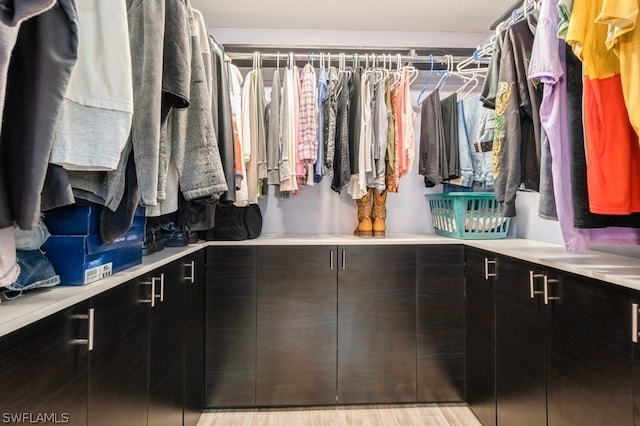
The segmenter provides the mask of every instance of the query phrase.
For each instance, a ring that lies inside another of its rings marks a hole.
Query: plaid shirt
[[[302,88],[300,96],[300,105],[299,109],[300,113],[300,124],[299,128],[300,136],[298,148],[299,159],[308,164],[313,164],[317,161],[318,141],[318,116],[317,95],[316,76],[314,68],[308,63],[303,69],[301,77],[301,84]]]

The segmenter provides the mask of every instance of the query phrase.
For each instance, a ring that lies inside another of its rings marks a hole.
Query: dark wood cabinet
[[[256,405],[256,266],[257,250],[255,246],[220,246],[208,248],[206,262],[205,363],[205,406],[210,408],[219,407],[250,407]]]
[[[204,314],[205,288],[204,249],[192,254],[181,260],[184,277],[183,281],[185,290],[184,314],[185,318],[184,325],[184,425],[196,425],[204,409],[204,379],[205,375],[204,364],[205,318]]]
[[[0,338],[0,405],[2,409],[1,423],[68,423],[76,425],[195,425],[204,409],[204,251],[198,251],[131,281],[126,282],[80,303],[13,332]]]
[[[181,261],[175,261],[155,271],[150,279],[156,283],[152,287],[155,291],[155,302],[150,313],[149,354],[149,392],[148,425],[181,425],[183,421],[183,396],[184,382],[183,375],[184,327],[183,317],[184,307],[184,269]]]
[[[634,408],[633,357],[631,338],[631,297],[628,289],[585,277],[555,270],[504,256],[467,248],[467,402],[483,424],[496,424],[546,425],[600,424],[633,425]],[[495,292],[485,289],[483,295],[475,285],[484,281],[495,286]],[[491,309],[495,309],[495,322],[491,321]],[[495,358],[486,357],[495,348]],[[491,378],[491,368],[496,379]]]
[[[465,338],[466,350],[466,402],[484,426],[496,425],[495,327],[495,284],[494,279],[498,268],[496,256],[491,253],[466,247],[466,266],[465,270],[466,288],[465,308],[466,322],[466,334]]]
[[[632,342],[632,351],[633,385],[634,425],[640,425],[640,333],[638,332],[640,325],[640,291],[634,291],[630,291],[631,299],[631,313],[632,329],[630,339]]]
[[[257,254],[257,349],[256,372],[256,405],[261,406],[298,405],[317,405],[336,404],[337,290],[335,259],[336,251],[335,246],[259,246]]]
[[[632,371],[630,296],[628,289],[587,278],[548,270],[550,300],[547,310],[547,379],[548,425],[592,424],[633,425],[633,392]]]
[[[88,320],[89,302],[85,301],[2,337],[0,341],[0,403],[3,423],[45,423],[44,418],[50,423],[66,423],[81,425],[88,424],[88,393],[89,349],[86,341],[89,337]]]
[[[542,267],[505,257],[500,257],[496,266],[496,317],[495,321],[496,345],[496,387],[497,421],[498,425],[547,425],[546,381],[545,305],[543,294],[544,281],[548,279]]]
[[[444,246],[421,246],[417,248],[417,402],[458,402],[464,400],[465,325],[464,316],[465,302],[464,245],[448,245]]]
[[[399,403],[416,401],[416,246],[339,246],[338,302],[338,402],[344,404],[369,403]]]
[[[143,300],[148,298],[149,288],[140,285],[141,280],[133,280],[92,298],[91,304],[94,309],[94,346],[90,356],[89,397],[89,425],[147,425],[148,384],[149,318],[149,306]]]

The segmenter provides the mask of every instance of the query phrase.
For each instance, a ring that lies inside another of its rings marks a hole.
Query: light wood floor
[[[200,418],[198,426],[310,426],[346,425],[351,426],[389,426],[396,425],[409,426],[413,425],[442,426],[473,426],[481,424],[467,406],[463,404],[452,404],[440,405],[431,404],[427,405],[360,406],[301,408],[238,410],[217,410],[205,412]]]

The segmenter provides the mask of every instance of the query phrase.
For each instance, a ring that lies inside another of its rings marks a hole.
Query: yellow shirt
[[[636,133],[640,136],[640,93],[638,89],[640,85],[640,32],[636,28],[636,23],[638,16],[640,0],[603,0],[601,12],[597,18],[595,25],[606,29],[607,35],[605,42],[611,53],[616,53],[619,59],[621,83],[625,102],[631,123]]]
[[[601,79],[611,77],[620,73],[620,63],[615,53],[607,48],[605,43],[608,35],[608,29],[606,25],[596,25],[595,20],[599,16],[605,1],[616,2],[621,0],[575,0],[573,6],[566,40],[572,47],[575,53],[583,63],[585,75],[593,79]]]

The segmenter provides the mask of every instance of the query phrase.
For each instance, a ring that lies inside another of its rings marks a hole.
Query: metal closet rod
[[[372,61],[375,57],[379,62],[385,58],[387,62],[396,63],[399,58],[402,63],[422,63],[427,64],[432,61],[439,64],[446,64],[448,59],[447,55],[441,56],[400,55],[396,54],[370,53],[349,53],[344,55],[347,61],[351,62],[355,60],[362,62],[368,59]],[[297,61],[307,61],[311,60],[318,61],[322,59],[323,53],[292,53],[293,59]],[[278,53],[260,53],[261,60],[277,60],[286,61],[290,56],[290,52],[282,52]],[[227,52],[227,55],[233,60],[253,60],[253,53]],[[337,62],[340,58],[342,54],[338,53],[325,53],[323,59],[327,60],[330,58],[332,62]],[[455,56],[451,55],[454,63],[460,62],[468,57]]]
[[[385,59],[387,63],[397,64],[398,57],[403,65],[411,63],[419,69],[429,69],[432,61],[436,70],[445,68],[450,56],[454,65],[467,59],[473,54],[474,49],[462,48],[440,48],[430,49],[418,48],[414,49],[404,48],[364,48],[325,46],[269,46],[247,45],[225,45],[225,51],[229,58],[239,66],[251,66],[254,58],[254,52],[260,52],[261,62],[270,65],[275,65],[279,59],[283,67],[292,54],[295,61],[320,61],[324,53],[325,62],[330,57],[332,64],[338,64],[339,57],[343,56],[349,65],[358,60],[360,64],[366,63],[367,57],[371,60],[375,57],[380,65]]]

